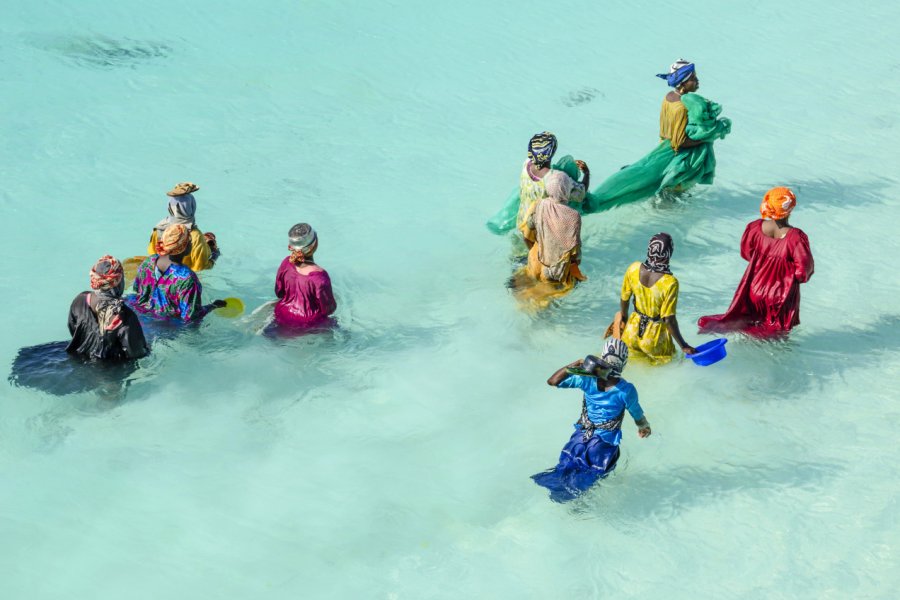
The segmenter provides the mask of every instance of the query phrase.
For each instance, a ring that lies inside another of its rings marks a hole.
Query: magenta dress
[[[275,294],[279,299],[273,311],[277,324],[294,327],[306,327],[324,324],[336,309],[336,305],[329,276],[325,271],[315,271],[302,276],[288,258],[284,258],[276,275]]]

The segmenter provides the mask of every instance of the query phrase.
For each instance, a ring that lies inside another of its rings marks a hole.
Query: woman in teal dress
[[[645,157],[613,174],[586,196],[583,206],[584,213],[599,212],[613,207],[647,198],[666,190],[677,192],[683,191],[695,184],[712,184],[716,163],[713,149],[713,141],[724,138],[731,131],[731,120],[719,117],[722,107],[695,93],[699,86],[694,64],[682,59],[670,66],[669,74],[659,74],[673,89],[663,101],[660,118],[660,140],[658,145]]]

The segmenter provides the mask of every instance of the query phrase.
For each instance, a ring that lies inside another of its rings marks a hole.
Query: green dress
[[[661,139],[658,145],[646,156],[609,177],[586,196],[583,206],[583,213],[599,212],[621,205],[650,197],[667,189],[683,190],[695,184],[709,184],[713,181],[716,164],[712,141],[725,137],[731,131],[731,120],[718,117],[722,109],[719,104],[709,101],[697,94],[689,93],[682,96],[680,102],[664,101],[661,122]],[[690,139],[706,143],[689,148],[679,148],[680,143],[672,142],[677,138],[684,139],[685,133]],[[683,104],[683,109],[667,107],[666,103],[673,105]],[[672,131],[672,126],[677,127],[684,126],[683,132]],[[687,117],[684,125],[683,113]]]

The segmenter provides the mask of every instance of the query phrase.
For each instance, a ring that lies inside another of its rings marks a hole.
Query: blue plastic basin
[[[695,353],[688,357],[698,365],[705,366],[713,364],[723,359],[727,355],[725,347],[727,340],[726,338],[719,338],[703,344],[697,347]]]

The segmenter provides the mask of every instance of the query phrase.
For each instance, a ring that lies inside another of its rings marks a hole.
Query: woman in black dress
[[[90,272],[90,284],[93,291],[82,292],[76,296],[71,305],[68,320],[68,326],[72,339],[65,351],[87,358],[108,361],[119,361],[141,358],[149,353],[149,347],[145,339],[141,325],[136,315],[121,299],[124,289],[124,271],[120,261],[108,255],[98,260]]]

